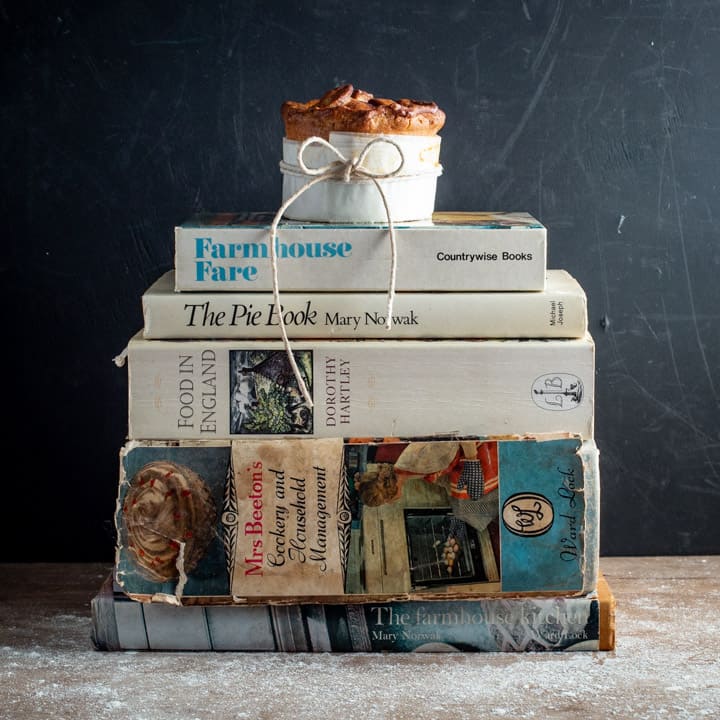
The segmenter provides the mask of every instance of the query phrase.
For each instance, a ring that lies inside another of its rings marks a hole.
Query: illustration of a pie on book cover
[[[131,597],[170,602],[248,602],[313,598],[360,601],[364,599],[464,597],[510,593],[559,592],[578,595],[595,587],[597,567],[597,450],[593,442],[566,435],[545,437],[382,440],[327,439],[237,440],[214,444],[202,442],[129,442],[121,452],[122,473],[117,506],[117,580]]]

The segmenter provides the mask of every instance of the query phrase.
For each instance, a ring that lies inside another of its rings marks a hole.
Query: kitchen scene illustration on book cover
[[[188,598],[229,603],[288,598],[373,598],[454,597],[551,591],[575,594],[592,590],[597,578],[597,547],[593,539],[598,518],[598,485],[597,450],[593,442],[574,435],[518,438],[398,439],[365,440],[353,439],[236,440],[223,443],[130,441],[121,452],[121,475],[116,520],[118,532],[117,580],[131,598],[181,603]]]

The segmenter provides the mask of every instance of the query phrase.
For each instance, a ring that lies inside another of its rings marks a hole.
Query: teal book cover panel
[[[574,591],[582,588],[585,563],[584,539],[587,521],[596,522],[595,518],[586,518],[585,469],[581,439],[574,438],[534,442],[499,443],[499,462],[501,470],[500,499],[503,591],[531,591],[537,588],[560,591]]]

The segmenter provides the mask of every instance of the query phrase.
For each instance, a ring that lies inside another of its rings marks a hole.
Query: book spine
[[[498,293],[399,293],[394,298],[392,327],[386,330],[387,294],[380,293],[281,293],[283,319],[289,338],[368,338],[389,339],[412,338],[563,338],[582,337],[587,330],[587,312],[585,294],[579,291]],[[150,339],[191,338],[279,338],[278,318],[272,296],[268,293],[173,293],[147,294],[143,295],[144,337]]]
[[[285,349],[280,341],[184,340],[146,340],[137,335],[127,346],[130,439],[207,439],[246,436],[366,437],[389,436],[423,436],[447,433],[483,435],[569,432],[592,438],[594,415],[594,344],[589,334],[578,340],[338,340],[296,341],[292,347],[293,357],[313,397],[312,407],[306,402],[299,390]]]
[[[598,451],[593,441],[561,434],[519,438],[321,440],[129,441],[123,449],[116,516],[117,537],[116,580],[129,597],[182,604],[241,604],[276,601],[368,602],[548,593],[578,596],[595,590],[598,577]]]
[[[239,606],[178,606],[133,601],[114,589],[110,581],[91,601],[93,637],[96,649],[107,651],[194,651],[337,652],[502,652],[605,651],[614,649],[615,600],[608,587],[602,593],[573,598],[557,597],[393,602],[369,604],[306,604]]]
[[[507,291],[544,289],[546,264],[546,229],[542,227],[526,228],[474,228],[466,226],[439,227],[396,227],[397,268],[396,287],[397,291]],[[277,241],[278,272],[281,289],[288,291],[387,291],[391,254],[387,227],[328,227],[283,228]],[[269,247],[269,229],[261,227],[194,227],[178,226],[175,231],[175,289],[179,291],[267,291],[272,289],[272,270]]]

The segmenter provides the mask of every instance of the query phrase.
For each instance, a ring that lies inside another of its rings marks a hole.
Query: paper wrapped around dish
[[[398,147],[402,153],[402,168],[391,177],[377,178],[386,198],[393,222],[406,222],[430,219],[434,210],[437,178],[442,172],[439,157],[441,136],[389,135],[331,132],[328,141],[347,159],[359,156],[367,144],[378,138],[386,138],[389,142],[374,143],[364,158],[361,169],[374,175],[391,174],[400,164]],[[355,174],[347,180],[340,178],[327,178],[302,193],[286,210],[285,217],[292,220],[335,223],[387,223],[388,219],[383,199],[373,179]],[[283,138],[283,203],[314,178],[304,172],[298,163],[298,155],[302,142]],[[329,149],[319,144],[307,146],[302,157],[307,168],[326,167],[340,158]]]

